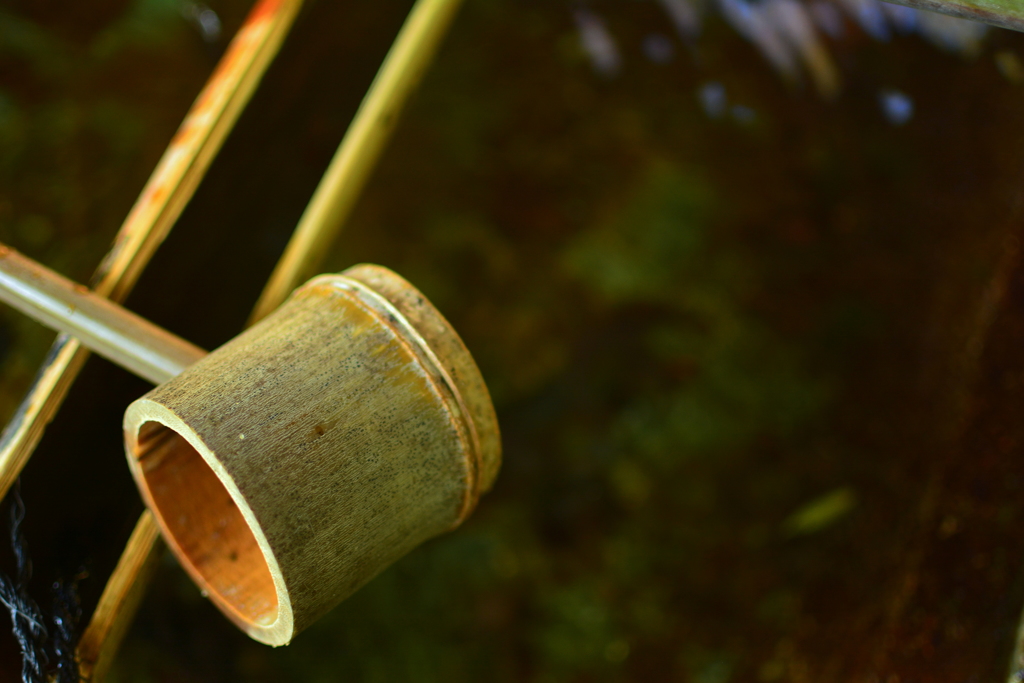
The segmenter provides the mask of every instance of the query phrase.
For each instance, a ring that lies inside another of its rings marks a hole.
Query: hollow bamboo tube
[[[290,241],[264,289],[251,317],[251,321],[259,320],[275,308],[303,280],[312,274],[349,215],[395,126],[400,113],[410,94],[420,82],[453,18],[462,0],[417,0],[350,125],[338,149],[299,222]]]
[[[25,257],[0,243],[0,299],[46,326],[73,336],[91,350],[155,384],[160,384],[178,375],[186,368],[206,355],[205,351],[157,326],[104,298]]]
[[[111,249],[97,270],[92,281],[94,291],[114,301],[124,300],[158,246],[165,238],[199,183],[280,46],[302,4],[302,0],[261,0],[253,9],[188,113],[119,231]],[[4,496],[23,469],[89,354],[72,336],[60,335],[54,343],[32,387],[0,437],[0,499]]]
[[[889,3],[925,10],[932,11],[1018,31],[1024,31],[1024,4],[1019,0],[884,0]]]
[[[456,333],[423,295],[394,273],[378,266],[358,266],[339,275],[321,275],[302,286],[270,316],[132,404],[125,413],[124,428],[128,463],[143,495],[180,563],[220,610],[254,639],[275,646],[283,644],[416,545],[461,523],[496,476],[500,461],[500,442],[493,407],[477,367]]]

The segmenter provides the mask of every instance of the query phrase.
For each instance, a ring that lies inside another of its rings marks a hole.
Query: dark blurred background
[[[506,460],[496,485],[466,525],[408,555],[287,647],[274,650],[247,639],[206,602],[168,555],[121,650],[111,681],[507,681],[881,681],[1005,681],[1024,597],[1024,424],[1024,272],[1019,261],[1024,163],[1024,36],[860,1],[760,2],[468,0],[323,270],[369,261],[392,267],[423,290],[460,331],[489,381],[503,431]],[[248,10],[249,0],[0,0],[0,240],[79,281],[87,282],[166,144]],[[240,328],[412,2],[308,2],[278,58],[197,193],[127,305],[208,349],[225,342]],[[103,360],[92,359],[22,477],[36,599],[47,607],[51,582],[84,572],[81,601],[88,616],[142,508],[121,454],[120,414],[147,386]],[[54,335],[6,308],[0,311],[0,417],[13,413]],[[21,667],[15,644],[0,615],[0,679],[14,681]],[[12,571],[9,549],[1,548],[0,569]]]

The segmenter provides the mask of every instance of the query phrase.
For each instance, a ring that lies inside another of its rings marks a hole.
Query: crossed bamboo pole
[[[249,326],[263,318],[280,304],[305,275],[314,269],[347,218],[395,126],[399,114],[408,97],[422,78],[453,18],[462,0],[417,0],[354,118],[250,318]],[[162,548],[154,516],[147,510],[141,517],[105,589],[93,618],[79,645],[79,659],[83,680],[99,681],[106,672],[131,621],[154,569],[155,559]]]
[[[301,0],[260,0],[234,39],[225,55],[188,113],[120,229],[110,250],[93,276],[92,287],[94,292],[116,302],[124,300],[183,210],[277,51],[301,4]],[[61,335],[55,342],[36,380],[15,416],[0,436],[0,498],[5,495],[33,453],[47,424],[59,408],[89,353],[76,339]]]
[[[124,300],[184,209],[278,50],[301,5],[303,0],[259,0],[186,116],[116,236],[114,243],[92,278],[93,292],[112,301]],[[152,516],[147,513],[140,520],[83,637],[79,653],[84,680],[99,680],[108,667],[143,593],[142,588],[159,555],[159,537]],[[15,415],[0,437],[0,498],[8,492],[36,448],[47,425],[59,409],[90,352],[75,338],[62,333],[55,341],[32,386]]]

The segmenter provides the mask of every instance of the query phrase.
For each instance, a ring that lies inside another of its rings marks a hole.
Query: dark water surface
[[[591,61],[580,47],[578,5],[534,0],[468,0],[324,270],[369,260],[393,268],[422,289],[463,335],[491,386],[503,430],[505,463],[497,484],[465,526],[416,550],[282,650],[250,642],[205,601],[168,556],[111,676],[116,681],[881,681],[1005,681],[1024,594],[1024,353],[1024,271],[1021,267],[1024,91],[1008,64],[1024,53],[1024,37],[992,31],[973,58],[942,52],[915,35],[875,42],[848,20],[843,38],[827,43],[843,84],[834,101],[787,82],[716,14],[688,46],[656,2],[593,2],[589,10],[617,40],[617,67]],[[78,280],[87,279],[226,42],[207,43],[168,0],[1,0],[0,5],[0,239]],[[209,349],[233,337],[245,319],[411,2],[341,3],[311,2],[204,183],[130,298],[129,307]],[[86,568],[82,604],[89,614],[141,508],[121,453],[120,414],[146,386],[103,360],[91,360],[22,477],[40,602],[52,581]],[[1,410],[15,408],[53,335],[7,310],[0,312]],[[210,1],[230,37],[249,8],[243,0]],[[12,638],[0,637],[0,680],[15,680],[20,666]],[[879,105],[913,106],[905,123]],[[725,93],[723,115],[708,102]]]

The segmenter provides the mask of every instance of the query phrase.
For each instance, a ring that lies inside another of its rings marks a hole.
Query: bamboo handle
[[[48,269],[0,243],[0,300],[47,326],[75,337],[91,350],[155,384],[166,382],[206,355],[205,351],[134,314],[108,300]]]

